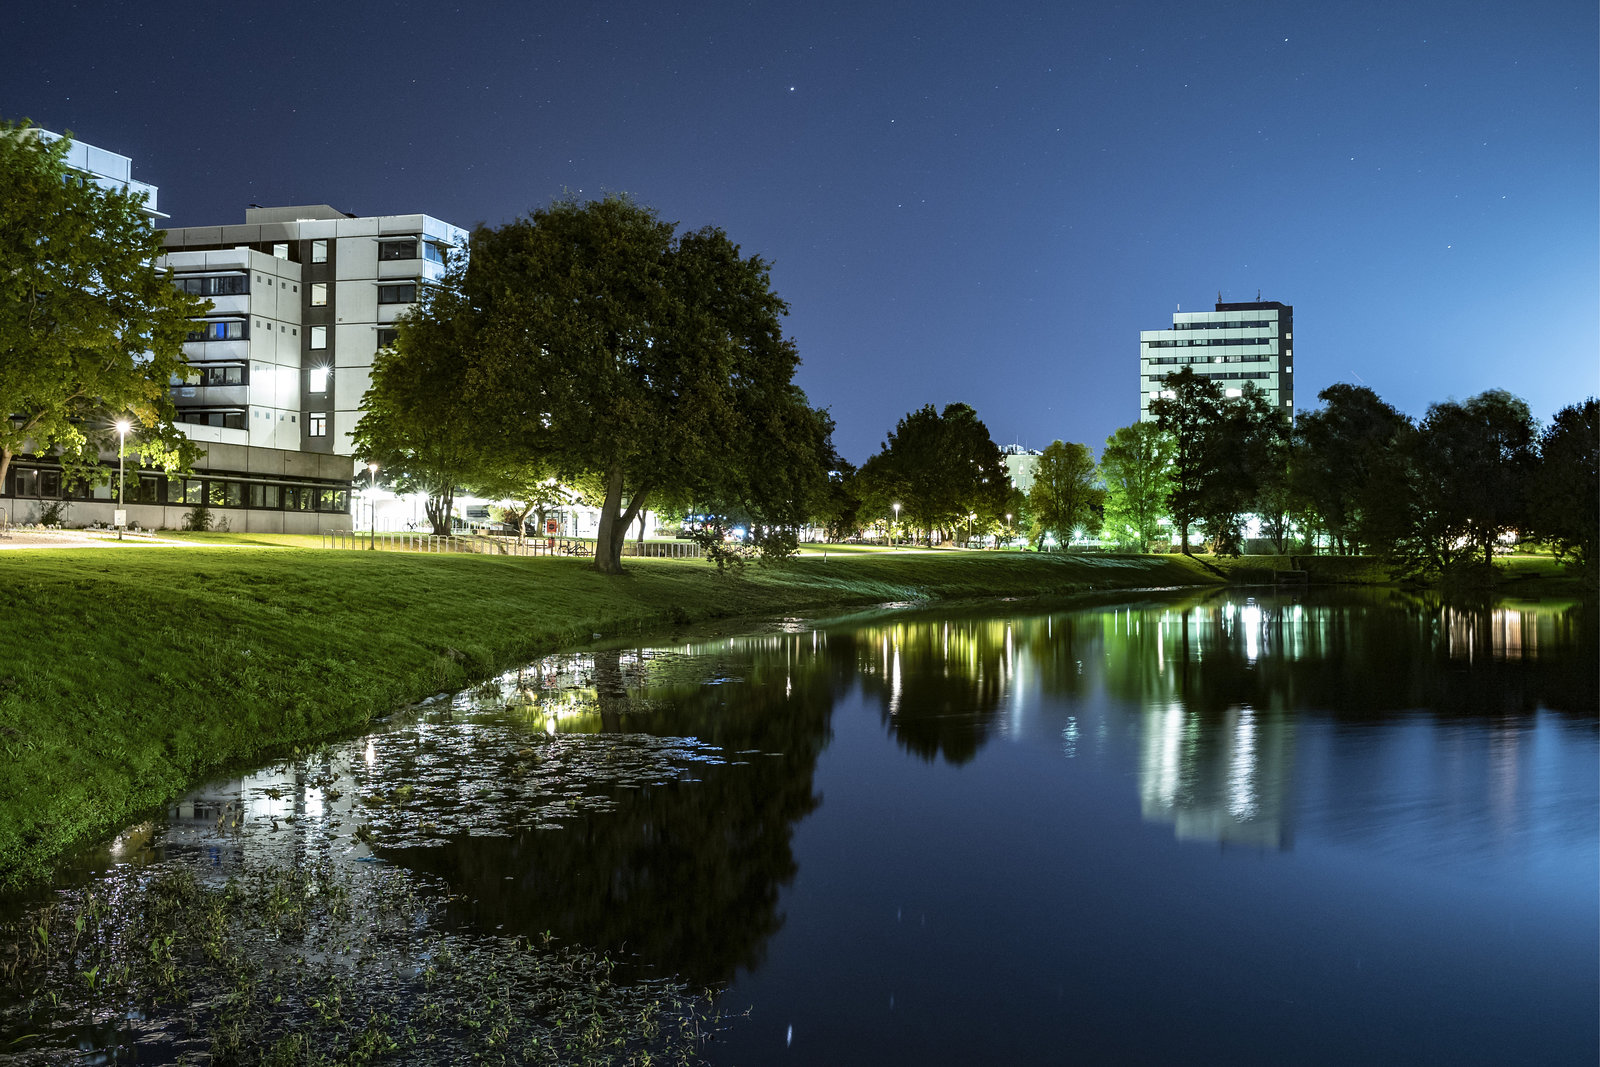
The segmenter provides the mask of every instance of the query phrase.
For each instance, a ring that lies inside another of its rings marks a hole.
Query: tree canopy
[[[1171,492],[1171,466],[1174,450],[1173,438],[1155,423],[1142,421],[1119,429],[1107,438],[1100,460],[1100,475],[1106,491],[1104,535],[1120,546],[1146,551],[1159,534],[1159,521],[1166,513],[1167,499]]]
[[[1529,519],[1536,535],[1549,543],[1557,557],[1569,559],[1581,569],[1588,572],[1595,562],[1596,539],[1600,537],[1600,404],[1593,398],[1560,410],[1540,438],[1538,467],[1531,483]]]
[[[145,194],[106,188],[72,171],[65,162],[70,138],[46,140],[35,127],[0,123],[0,480],[16,453],[58,451],[67,471],[85,472],[117,438],[114,422],[126,417],[137,425],[129,447],[149,461],[180,470],[196,459],[199,450],[176,430],[170,385],[185,369],[182,347],[193,315],[203,313],[209,303],[175,289],[168,274],[152,269],[162,250],[161,236],[144,210]]]
[[[1002,454],[974,410],[966,404],[952,403],[939,412],[930,404],[900,419],[882,447],[862,468],[862,480],[870,486],[863,495],[880,509],[896,501],[902,505],[901,518],[931,539],[934,530],[954,531],[971,522],[991,526],[1012,506],[1009,481]]]
[[[780,327],[788,306],[771,291],[767,263],[741,251],[715,227],[684,233],[623,196],[585,203],[566,199],[499,228],[481,227],[473,234],[469,261],[421,303],[400,328],[393,355],[379,359],[360,436],[364,449],[443,484],[528,482],[529,471],[553,473],[566,482],[591,482],[601,511],[595,568],[617,573],[628,528],[650,500],[703,501],[748,515],[770,532],[797,526],[826,475],[832,424],[826,413],[812,409],[791,379],[799,359]],[[430,390],[439,406],[424,403]]]
[[[1092,452],[1087,445],[1056,440],[1045,448],[1039,459],[1028,495],[1029,512],[1035,524],[1035,536],[1041,544],[1046,534],[1052,534],[1063,549],[1070,544],[1075,529],[1090,525],[1104,499],[1104,491],[1096,483],[1096,466]]]
[[[386,483],[398,491],[425,493],[427,516],[435,534],[449,535],[454,493],[461,484],[481,474],[488,463],[466,391],[475,322],[462,295],[463,265],[456,263],[439,284],[423,289],[420,301],[396,320],[396,342],[376,354],[371,373],[371,385],[363,400],[364,412],[352,435],[358,454],[380,466]]]

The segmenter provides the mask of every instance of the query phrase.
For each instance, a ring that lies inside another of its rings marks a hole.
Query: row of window
[[[236,340],[247,339],[249,335],[248,324],[245,320],[198,320],[191,323],[185,340],[189,342],[199,342],[223,340]]]
[[[445,258],[444,247],[434,242],[422,241],[416,237],[382,240],[379,244],[379,261],[409,260],[418,258],[418,251],[420,246],[423,258],[430,262],[443,265]]]
[[[203,297],[244,295],[249,293],[249,274],[230,274],[228,275],[194,276],[179,276],[174,279],[175,287],[181,291]]]
[[[244,365],[226,364],[199,364],[190,366],[180,375],[174,375],[169,383],[174,386],[232,386],[247,385],[249,381],[248,367]]]
[[[1252,328],[1265,328],[1275,325],[1276,320],[1264,319],[1262,320],[1240,320],[1201,322],[1174,323],[1173,329],[1179,330],[1224,329]]]
[[[1257,380],[1265,380],[1270,379],[1275,375],[1271,372],[1226,371],[1224,372],[1195,372],[1195,377],[1218,381]],[[1145,380],[1151,383],[1160,383],[1164,381],[1166,375],[1146,375]]]
[[[1266,338],[1212,338],[1153,340],[1145,343],[1152,348],[1161,348],[1199,346],[1226,346],[1271,345],[1276,338],[1264,337]]]
[[[1216,363],[1256,363],[1270,361],[1273,357],[1270,353],[1217,356],[1183,356],[1149,357],[1143,361],[1150,365],[1204,365]]]
[[[127,503],[211,506],[296,511],[349,512],[350,489],[343,487],[270,484],[211,478],[169,479],[163,475],[142,473],[129,479],[124,498]],[[5,495],[17,498],[95,500],[93,486],[81,480],[66,481],[60,469],[17,467],[8,473]]]
[[[216,410],[179,408],[174,418],[174,422],[197,425],[236,429],[246,429],[246,413],[241,409],[226,409]]]

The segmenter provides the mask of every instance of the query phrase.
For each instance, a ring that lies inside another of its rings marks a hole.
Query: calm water
[[[107,881],[143,864],[190,864],[216,880],[245,865],[331,859],[361,877],[405,878],[436,901],[424,921],[453,936],[491,943],[523,935],[612,952],[632,980],[673,976],[693,987],[725,987],[721,1007],[749,1013],[728,1023],[703,1052],[715,1064],[1158,1062],[1594,1063],[1600,1045],[1600,771],[1595,620],[1570,605],[1505,603],[1466,611],[1391,593],[1248,598],[1237,593],[1045,612],[1013,605],[963,613],[899,610],[816,624],[793,621],[750,636],[690,636],[670,645],[597,649],[550,659],[313,758],[205,789],[118,843]],[[160,1063],[159,1018],[85,1028],[61,1018],[57,1032],[83,1044],[122,1044],[124,1059]]]

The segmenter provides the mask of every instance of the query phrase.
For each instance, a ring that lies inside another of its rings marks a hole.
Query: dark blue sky
[[[213,5],[48,3],[7,14],[0,118],[26,118],[134,158],[134,177],[156,184],[174,226],[241,221],[245,204],[328,203],[357,214],[425,212],[462,225],[503,222],[564,193],[627,192],[689,228],[713,223],[771,263],[812,402],[832,409],[841,453],[860,463],[901,415],[924,404],[971,403],[999,441],[1042,447],[1055,437],[1094,445],[1137,417],[1137,333],[1216,300],[1277,299],[1296,306],[1297,407],[1333,381],[1362,382],[1413,416],[1432,402],[1503,387],[1527,399],[1539,418],[1600,391],[1600,90],[1594,1],[1501,3],[799,3],[423,4],[395,1]]]

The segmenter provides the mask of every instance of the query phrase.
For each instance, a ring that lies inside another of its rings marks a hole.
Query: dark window
[[[398,240],[384,240],[379,243],[379,261],[408,260],[417,258],[418,244],[418,239],[414,237]]]
[[[423,243],[424,258],[430,262],[442,265],[446,262],[447,251],[444,245],[430,241]]]
[[[194,295],[206,297],[220,296],[243,295],[249,292],[249,274],[231,274],[208,276],[179,276],[174,279],[174,283],[180,290]]]
[[[140,503],[159,503],[163,501],[161,478],[151,475],[139,475],[138,480],[137,491],[135,499]]]
[[[39,471],[29,468],[18,468],[16,472],[13,491],[15,496],[22,497],[35,497],[39,495]]]
[[[39,496],[49,498],[58,498],[61,494],[61,472],[57,470],[41,470],[39,474]]]
[[[393,328],[379,328],[377,332],[377,344],[378,348],[386,348],[392,346],[396,341],[398,334],[398,330]]]
[[[383,285],[378,286],[378,300],[379,304],[402,303],[412,303],[416,301],[417,295],[417,287],[415,283]]]

